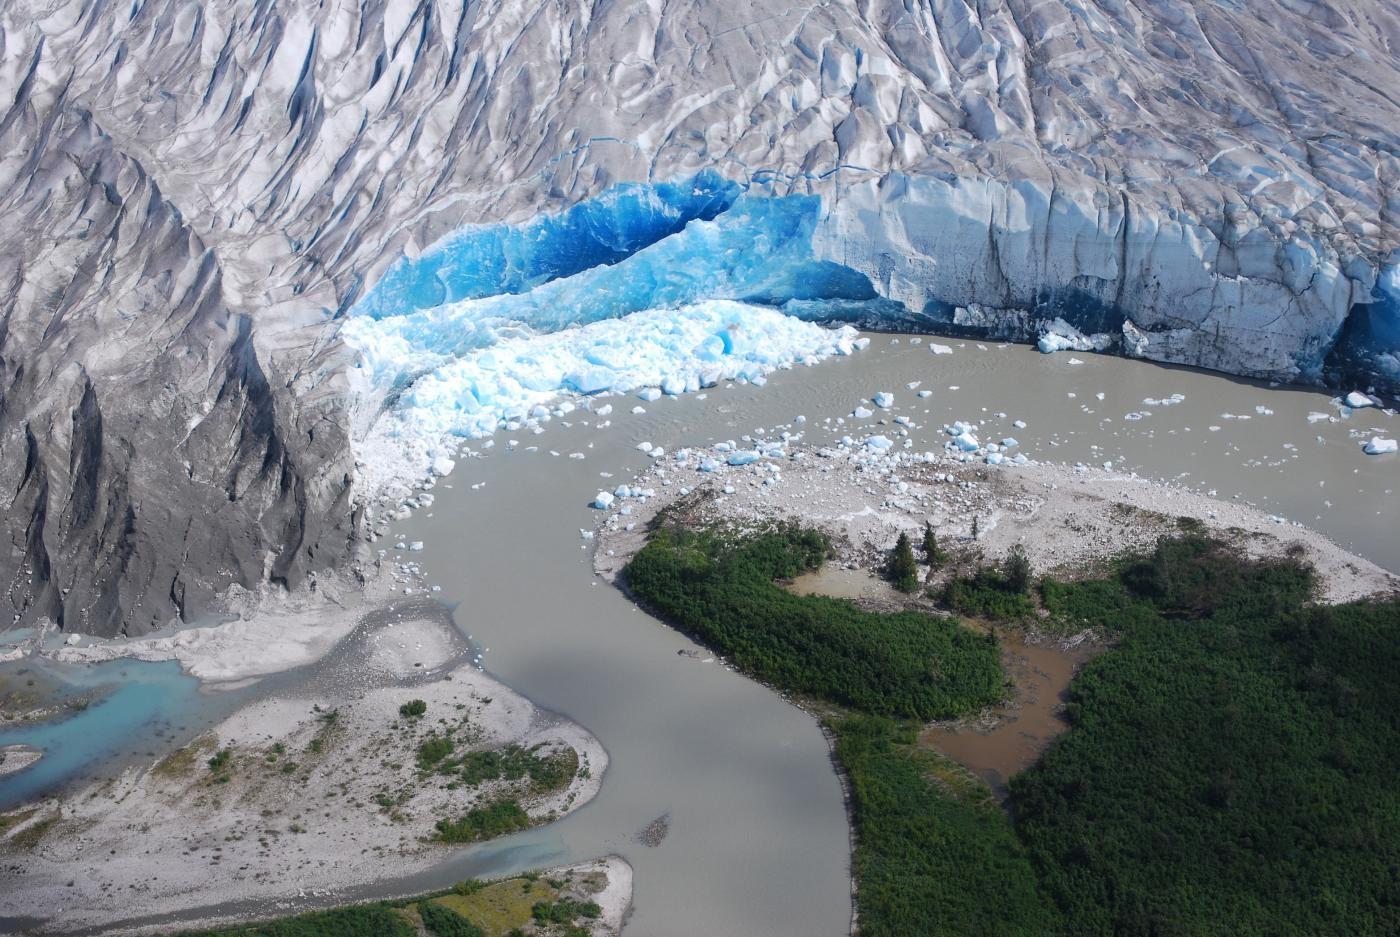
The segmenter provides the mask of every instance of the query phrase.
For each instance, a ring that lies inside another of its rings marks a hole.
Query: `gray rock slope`
[[[519,220],[594,195],[616,181],[677,178],[706,168],[777,191],[818,192],[828,208],[815,246],[930,321],[1014,335],[1041,313],[1124,330],[1129,353],[1281,379],[1320,380],[1329,370],[1394,381],[1400,246],[1400,15],[1388,1],[834,0],[825,3],[292,0],[13,0],[0,6],[0,222],[0,626],[46,618],[93,633],[139,632],[201,610],[228,585],[290,584],[356,554],[354,433],[337,319],[392,262],[465,223]]]

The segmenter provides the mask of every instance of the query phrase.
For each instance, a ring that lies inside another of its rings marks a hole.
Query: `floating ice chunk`
[[[432,474],[438,476],[448,476],[455,466],[455,462],[451,459],[446,457],[439,457],[433,461],[431,468]]]
[[[1023,420],[1017,420],[1013,421],[1013,426],[1018,429],[1024,429],[1027,427],[1027,423]]]
[[[1344,399],[1345,404],[1353,409],[1358,409],[1375,406],[1376,402],[1369,396],[1358,391],[1352,391],[1347,394]]]
[[[1061,318],[1057,318],[1046,326],[1037,344],[1040,352],[1048,354],[1063,350],[1086,351],[1103,351],[1112,343],[1112,337],[1105,334],[1086,336],[1079,330]]]
[[[863,350],[869,347],[871,339],[864,337],[860,337],[851,342],[852,347],[857,350]]]
[[[636,396],[644,401],[651,402],[656,401],[661,397],[662,393],[661,388],[649,386],[642,389]]]
[[[893,441],[882,435],[870,436],[864,441],[864,445],[868,448],[875,451],[886,451],[893,447]]]
[[[930,343],[930,352],[936,355],[949,355],[953,354],[953,349],[947,345],[935,343]]]
[[[424,548],[424,541],[412,541],[408,546],[408,550],[413,551],[422,551]]]
[[[962,451],[969,452],[977,450],[980,446],[976,436],[969,431],[965,430],[951,441]]]
[[[989,452],[985,459],[986,463],[992,465],[999,465],[1006,461],[1004,456],[999,452]]]
[[[1392,453],[1397,451],[1397,441],[1393,439],[1388,439],[1377,436],[1373,436],[1370,440],[1365,443],[1363,448],[1366,453],[1374,455],[1379,454]]]
[[[873,416],[873,411],[870,410],[862,406],[857,406],[852,414],[855,418],[864,419]]]
[[[922,381],[911,381],[906,384],[907,389],[911,390],[915,390],[921,385]]]
[[[893,394],[882,391],[875,394],[873,400],[875,405],[883,409],[888,409],[892,407],[894,402]]]
[[[1083,360],[1076,357],[1072,357],[1068,359],[1067,363],[1071,365],[1081,365],[1085,363]]]
[[[615,500],[612,493],[604,491],[599,491],[596,496],[593,503],[594,507],[600,510],[608,510]]]
[[[707,458],[700,463],[698,470],[702,472],[709,473],[715,472],[719,469],[720,463],[713,459]]]
[[[1019,446],[1019,441],[1012,437],[1005,437],[1001,443],[1002,447],[1009,448]]]
[[[926,399],[931,397],[933,392],[925,389],[926,390],[920,390],[917,392],[917,396],[922,399]]]
[[[1331,419],[1330,414],[1314,411],[1307,414],[1307,420],[1310,424],[1323,421],[1327,421]]]
[[[596,415],[604,417],[610,415],[613,411],[613,406],[610,404],[605,404],[593,410]]]
[[[749,464],[757,461],[761,458],[760,453],[754,450],[741,450],[729,454],[727,461],[729,465],[738,466]]]
[[[806,422],[807,419],[805,415],[799,415],[794,418],[794,422],[798,424],[802,424]]]
[[[580,528],[579,530],[581,539],[585,541],[590,541],[594,539],[594,531]]]

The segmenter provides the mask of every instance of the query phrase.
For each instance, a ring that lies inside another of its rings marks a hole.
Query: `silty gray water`
[[[484,663],[491,672],[541,705],[574,719],[598,735],[613,760],[597,800],[557,824],[468,851],[428,874],[362,891],[398,891],[617,852],[636,867],[634,934],[813,935],[846,933],[849,921],[847,835],[842,804],[824,741],[813,722],[773,694],[719,667],[676,655],[691,643],[638,611],[624,596],[595,579],[580,531],[598,520],[589,504],[597,490],[610,490],[648,462],[638,441],[674,448],[752,434],[773,438],[781,425],[811,441],[896,431],[893,415],[910,416],[915,450],[941,449],[947,421],[985,421],[983,440],[1014,436],[1033,458],[1114,466],[1231,497],[1238,494],[1283,517],[1300,519],[1392,570],[1400,566],[1395,485],[1400,459],[1364,456],[1355,437],[1376,427],[1392,435],[1398,422],[1380,411],[1360,411],[1345,422],[1308,422],[1308,413],[1337,414],[1326,392],[1272,387],[1213,374],[1089,354],[1042,356],[1027,348],[943,339],[955,353],[932,355],[927,340],[875,335],[871,348],[853,356],[773,375],[766,387],[738,386],[644,404],[647,413],[630,414],[635,398],[614,398],[610,426],[585,411],[554,420],[542,434],[499,434],[484,458],[465,460],[438,490],[432,511],[393,526],[397,538],[425,540],[426,552],[413,555],[456,610],[457,623],[490,650]],[[672,815],[669,836],[655,849],[638,843],[636,833],[664,812]],[[850,411],[880,390],[895,394],[895,409],[855,420]],[[915,380],[934,394],[923,400],[907,384]]]

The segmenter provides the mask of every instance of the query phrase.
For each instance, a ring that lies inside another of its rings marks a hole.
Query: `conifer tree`
[[[947,559],[938,544],[936,534],[930,523],[926,522],[921,545],[925,558],[926,563],[932,568],[938,568]]]
[[[1003,564],[1003,574],[1009,587],[1016,593],[1025,593],[1029,590],[1033,576],[1033,569],[1025,548],[1019,543],[1011,548]]]
[[[895,546],[890,555],[888,565],[888,573],[896,588],[905,592],[912,592],[918,587],[917,566],[914,556],[910,539],[906,532],[901,532]]]

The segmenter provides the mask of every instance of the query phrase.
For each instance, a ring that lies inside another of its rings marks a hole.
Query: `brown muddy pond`
[[[1066,648],[1059,639],[1030,636],[1018,631],[1002,635],[1003,665],[1015,688],[1012,700],[972,718],[927,727],[919,736],[919,745],[939,751],[964,765],[986,783],[999,798],[1007,796],[1009,777],[1033,764],[1056,736],[1069,727],[1060,715],[1068,686],[1084,662],[1100,649],[1085,642]]]

